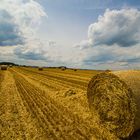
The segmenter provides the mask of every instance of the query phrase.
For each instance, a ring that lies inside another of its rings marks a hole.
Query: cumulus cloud
[[[41,24],[42,17],[47,17],[47,15],[44,10],[42,6],[37,2],[34,0],[1,0],[0,3],[0,47],[1,56],[2,60],[7,60],[8,58],[12,61],[13,59],[14,61],[18,59],[18,61],[21,60],[27,62],[31,60],[45,60],[45,57],[43,56],[45,52],[42,51],[42,46],[44,45],[40,45],[40,40],[36,39],[37,31],[39,28],[40,22]],[[5,50],[3,52],[2,50],[2,46],[5,46]],[[7,55],[4,53],[9,51],[10,49],[11,54],[7,53]],[[12,46],[12,49],[9,47]]]
[[[36,38],[37,28],[41,22],[41,17],[47,16],[42,7],[39,3],[33,0],[1,0],[0,9],[0,46],[12,46],[15,48],[10,51],[10,55],[12,54],[23,60],[41,60],[41,62],[46,61],[56,65],[64,65],[77,67],[92,68],[98,67],[99,68],[103,68],[111,66],[113,68],[119,68],[124,67],[126,68],[130,65],[134,67],[139,66],[138,64],[140,60],[140,30],[139,26],[140,20],[140,11],[136,9],[107,10],[106,10],[104,14],[98,18],[97,22],[90,25],[88,31],[88,39],[81,41],[81,43],[71,47],[66,47],[58,45],[55,41],[50,41],[42,43],[42,41]],[[0,51],[4,48],[1,47]]]
[[[46,14],[43,9],[38,3],[33,0],[1,0],[0,9],[0,46],[5,46],[20,45],[24,43],[28,42],[28,45],[30,39],[35,37],[35,32],[37,28],[40,23],[41,19],[41,17],[46,16]]]
[[[135,45],[139,43],[140,43],[140,30],[139,26],[140,20],[140,11],[136,9],[123,9],[121,10],[106,10],[103,16],[99,16],[99,17],[97,22],[92,24],[89,26],[88,37],[89,39],[92,43],[92,45],[111,45],[109,46],[116,44],[122,47],[127,47]]]
[[[29,61],[27,60],[40,60],[50,62],[55,65],[73,65],[77,66],[78,65],[82,62],[84,55],[82,51],[79,51],[79,49],[74,47],[67,48],[57,44],[55,41],[46,41],[42,43],[42,41],[41,40],[36,38],[36,29],[39,25],[42,17],[47,16],[42,7],[39,3],[34,1],[35,0],[1,0],[0,11],[1,9],[0,14],[2,10],[6,12],[9,16],[7,20],[10,25],[12,29],[12,35],[17,37],[14,44],[14,49],[12,49],[15,58],[15,54],[21,60]],[[23,44],[19,42],[15,42],[19,39],[23,40],[24,44]],[[4,30],[2,36],[6,36],[7,34],[6,30]],[[11,43],[8,42],[5,46],[11,46]],[[2,22],[5,20],[2,16],[1,20]],[[12,20],[9,19],[11,18]]]
[[[86,40],[81,41],[81,43],[77,44],[76,49],[77,47],[81,49],[86,52],[86,56],[83,61],[83,65],[92,66],[100,66],[106,65],[107,68],[110,64],[114,69],[113,65],[116,67],[122,67],[126,68],[126,66],[131,66],[129,65],[134,64],[133,67],[140,67],[139,63],[140,61],[140,30],[139,26],[140,20],[140,11],[136,9],[129,9],[113,10],[109,10],[107,9],[104,14],[103,16],[99,16],[98,21],[90,25],[88,31],[88,39]]]
[[[92,68],[96,67],[103,68],[111,66],[113,68],[122,68],[120,67],[128,68],[128,66],[133,65],[133,67],[137,65],[140,59],[140,31],[139,27],[140,19],[140,11],[136,9],[123,9],[121,10],[106,10],[103,16],[99,16],[98,21],[94,23],[89,26],[88,35],[88,39],[82,41],[78,44],[74,46],[68,48],[60,46],[55,42],[53,41],[43,43],[38,43],[37,39],[31,40],[29,45],[27,42],[26,47],[20,47],[15,50],[15,54],[24,59],[41,60],[49,62],[52,64],[59,65],[77,66],[78,67]]]

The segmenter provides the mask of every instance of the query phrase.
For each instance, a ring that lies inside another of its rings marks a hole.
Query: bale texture
[[[113,72],[113,73],[126,83],[128,83],[126,84],[130,87],[133,92],[134,97],[137,110],[137,111],[135,115],[135,122],[134,129],[135,131],[140,129],[140,69],[139,71],[137,70],[129,70],[125,71],[119,71]]]
[[[105,72],[103,73],[97,74],[97,75],[93,77],[89,83],[87,91],[87,95],[89,104],[91,111],[98,115],[100,119],[100,123],[112,133],[114,133],[117,137],[122,138],[123,138],[127,137],[133,133],[134,129],[134,121],[136,113],[136,106],[131,88],[128,87],[126,83],[117,76],[111,73]]]

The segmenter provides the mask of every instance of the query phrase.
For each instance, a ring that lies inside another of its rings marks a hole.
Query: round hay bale
[[[43,68],[41,67],[38,68],[39,71],[43,71]]]
[[[112,71],[108,69],[106,70],[104,71],[106,72],[110,72]]]
[[[96,113],[94,114],[98,114],[100,119],[100,123],[112,133],[114,133],[117,137],[122,138],[123,138],[127,137],[133,133],[134,129],[134,123],[136,112],[136,105],[134,99],[132,90],[126,85],[126,83],[117,76],[111,73],[105,72],[103,73],[97,74],[97,75],[93,77],[89,83],[87,91],[87,96],[89,104],[90,110]]]
[[[12,66],[14,65],[9,65],[10,68],[14,67]]]
[[[63,68],[60,70],[64,71],[67,69]]]
[[[1,70],[7,70],[8,68],[8,66],[6,65],[2,65],[1,68]]]

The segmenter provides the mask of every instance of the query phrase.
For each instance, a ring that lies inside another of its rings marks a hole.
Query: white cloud
[[[35,59],[40,58],[38,57],[42,55],[41,45],[40,47],[40,40],[39,42],[37,38],[36,40],[37,29],[38,29],[41,22],[42,17],[46,17],[47,16],[43,8],[39,3],[34,1],[35,0],[1,0],[0,5],[0,25],[2,28],[2,30],[0,32],[0,46],[6,46],[7,53],[8,49],[9,51],[9,47],[7,47],[8,46],[16,46],[15,49],[16,50],[12,49],[13,55],[14,58],[15,56],[15,54],[20,57],[23,56],[31,59]],[[1,53],[5,53],[3,52],[1,51]],[[35,56],[36,54],[39,56]],[[33,55],[33,58],[30,57],[32,57]]]
[[[11,30],[13,35],[16,37],[14,45],[13,43],[14,49],[10,49],[7,47],[10,51],[9,55],[13,54],[14,57],[17,56],[22,60],[27,60],[31,62],[38,60],[43,60],[39,62],[45,61],[53,65],[64,65],[76,67],[91,68],[107,68],[111,66],[113,68],[127,68],[131,65],[133,67],[140,67],[139,63],[140,59],[140,30],[139,26],[140,20],[140,11],[136,9],[107,10],[105,12],[103,16],[99,16],[98,21],[90,25],[88,31],[88,39],[82,41],[78,44],[71,47],[63,46],[58,45],[55,41],[48,41],[43,42],[36,38],[37,30],[41,21],[41,17],[47,16],[42,7],[39,3],[33,0],[1,0],[0,11],[0,16],[3,10],[10,15],[11,20],[8,26],[12,26]],[[22,43],[18,42],[21,37],[24,42],[24,46]],[[0,17],[0,18],[0,23],[5,19]],[[2,50],[0,47],[1,57],[2,55]],[[8,47],[12,44],[7,44]],[[3,31],[4,36],[6,32]]]
[[[113,68],[129,68],[130,65],[134,67],[136,67],[140,68],[140,64],[139,66],[140,60],[140,30],[139,26],[140,20],[140,11],[136,9],[123,9],[119,10],[106,10],[103,16],[99,16],[98,21],[90,25],[88,31],[88,39],[83,41],[81,41],[81,43],[77,45],[76,46],[80,48],[84,51],[86,52],[86,56],[84,60],[84,64],[88,67],[92,67],[96,66],[104,68],[106,67],[106,68],[110,66]]]
[[[17,24],[22,32],[24,33],[28,33],[32,29],[32,31],[36,29],[39,24],[41,20],[41,17],[46,16],[46,14],[43,9],[41,5],[33,0],[2,0],[1,2],[0,9],[3,9],[7,11],[14,19],[15,24]],[[28,30],[29,28],[29,31]]]
[[[2,13],[3,17],[1,18],[0,19],[0,24],[5,23],[9,24],[4,28],[2,33],[1,34],[1,38],[7,36],[7,31],[8,33],[8,34],[11,38],[15,37],[15,42],[13,45],[17,45],[22,43],[19,42],[19,38],[23,38],[21,39],[24,40],[25,45],[28,44],[30,44],[30,40],[35,38],[36,34],[36,30],[37,30],[43,16],[46,16],[46,14],[43,9],[41,5],[33,0],[1,0],[0,5],[0,16]],[[11,44],[8,42],[9,40],[4,45],[10,46]],[[4,15],[8,15],[6,17],[7,20],[5,22],[5,17],[3,14],[3,13],[7,13]],[[0,39],[0,47],[3,43]],[[11,28],[11,32],[9,32],[9,28]],[[9,22],[8,20],[9,18]]]
[[[14,53],[22,59],[29,60],[41,60],[46,62],[47,64],[48,65],[53,66],[53,65],[57,66],[64,65],[71,67],[81,67],[83,63],[82,63],[84,59],[84,56],[86,56],[86,53],[82,50],[78,49],[80,48],[76,48],[73,46],[69,47],[65,47],[61,45],[58,45],[56,42],[52,41],[41,41],[36,39],[29,42],[33,42],[29,45],[28,43],[26,46],[22,47],[17,47],[14,51]]]
[[[107,9],[102,17],[100,15],[97,22],[92,24],[89,26],[88,37],[91,42],[92,40],[92,45],[112,45],[116,44],[122,47],[127,47],[132,46],[136,44],[140,43],[140,30],[139,26],[140,20],[140,11],[139,11],[136,9],[130,9],[114,10],[110,11],[112,10]]]
[[[16,54],[25,59],[43,60],[49,62],[53,65],[64,65],[77,67],[100,68],[130,68],[130,66],[140,67],[137,62],[140,60],[140,32],[139,28],[140,18],[140,12],[136,9],[123,9],[121,10],[107,10],[102,17],[99,17],[97,22],[90,25],[88,32],[88,39],[81,41],[81,43],[71,47],[65,47],[59,46],[56,42],[50,41],[52,42],[46,42],[42,44],[34,45],[38,43],[36,41],[32,41],[31,46],[27,45],[27,47],[21,48],[18,50],[16,50]]]

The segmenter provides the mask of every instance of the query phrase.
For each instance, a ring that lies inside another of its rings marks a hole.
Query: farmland
[[[89,71],[87,72],[83,71],[75,72],[72,70],[63,71],[54,69],[50,69],[42,71],[41,72],[36,69],[30,68],[13,68],[6,71],[1,71],[0,73],[1,79],[0,83],[1,87],[0,98],[0,122],[1,120],[0,126],[1,130],[0,135],[1,139],[56,139],[90,139],[95,130],[92,130],[91,128],[92,123],[87,121],[91,117],[86,99],[86,90],[88,82],[93,75],[98,72]]]
[[[23,140],[27,139],[28,140],[77,140],[98,140],[102,139],[113,140],[119,139],[105,129],[100,123],[95,115],[90,112],[87,100],[87,87],[90,80],[95,74],[100,73],[100,71],[86,70],[79,70],[75,71],[71,69],[66,70],[62,71],[61,69],[45,69],[39,72],[37,68],[14,67],[9,69],[6,71],[0,71],[0,139],[5,140],[16,139]]]

